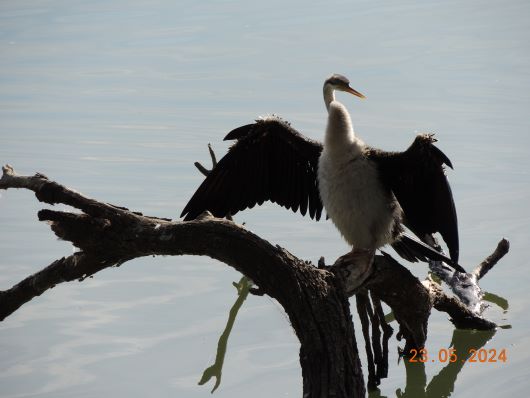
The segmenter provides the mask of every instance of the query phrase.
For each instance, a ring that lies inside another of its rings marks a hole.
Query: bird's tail
[[[396,241],[392,243],[392,246],[399,255],[405,259],[412,262],[421,261],[427,262],[429,260],[442,261],[450,266],[459,272],[466,273],[465,269],[457,263],[453,261],[448,257],[432,248],[428,245],[418,240],[407,234],[402,233]]]

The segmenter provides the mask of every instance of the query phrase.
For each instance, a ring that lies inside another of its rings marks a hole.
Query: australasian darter
[[[233,130],[224,139],[237,141],[205,179],[183,210],[181,216],[190,221],[208,209],[215,217],[224,217],[269,200],[303,215],[309,212],[311,218],[319,220],[323,209],[352,248],[352,255],[370,259],[378,248],[390,243],[399,255],[410,261],[431,259],[444,261],[460,271],[465,272],[458,264],[459,246],[456,212],[451,190],[444,171],[444,165],[453,167],[448,157],[432,143],[436,141],[432,135],[422,134],[417,136],[410,147],[405,152],[388,152],[368,147],[354,132],[349,114],[345,107],[335,99],[334,91],[343,91],[364,98],[360,93],[350,87],[348,79],[335,73],[325,81],[323,91],[325,104],[328,112],[328,121],[323,144],[305,137],[280,118],[271,116]],[[424,242],[432,242],[432,234],[439,232],[446,243],[450,254],[450,259],[404,232],[403,223]]]

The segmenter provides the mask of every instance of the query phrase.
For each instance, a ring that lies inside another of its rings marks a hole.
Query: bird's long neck
[[[324,142],[324,146],[326,150],[337,154],[342,153],[348,156],[356,156],[362,153],[365,146],[364,142],[357,137],[354,132],[350,116],[345,106],[335,99],[334,94],[334,90],[325,85],[324,88],[324,99],[328,112],[328,122]]]
[[[323,91],[324,100],[326,107],[329,113],[329,107],[331,103],[335,100],[334,90],[332,86],[328,84],[324,84]]]

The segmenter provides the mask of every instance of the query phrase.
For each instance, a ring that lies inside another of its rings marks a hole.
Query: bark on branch
[[[164,219],[143,216],[120,207],[98,202],[66,188],[40,175],[29,177],[17,175],[11,167],[5,167],[0,188],[26,188],[34,191],[40,201],[52,204],[65,203],[82,210],[82,215],[50,210],[40,210],[38,219],[48,221],[58,237],[72,242],[81,251],[69,257],[59,260],[0,294],[0,319],[4,318],[30,299],[61,282],[85,278],[107,267],[146,255],[206,255],[230,265],[251,279],[267,294],[276,299],[284,308],[301,343],[300,354],[304,394],[310,397],[364,397],[365,389],[348,300],[340,281],[333,273],[319,269],[297,258],[281,247],[273,245],[231,221],[218,219],[205,215],[202,219],[190,222],[171,222]]]
[[[50,180],[44,175],[25,176],[17,175],[11,166],[4,166],[0,189],[21,188],[32,190],[39,201],[50,204],[63,203],[78,209],[82,213],[72,213],[45,209],[38,212],[39,221],[48,221],[55,234],[60,238],[72,242],[80,251],[58,260],[7,290],[0,292],[0,320],[4,319],[34,297],[62,282],[84,279],[107,267],[121,264],[133,258],[151,255],[205,255],[216,259],[238,270],[257,284],[260,291],[276,299],[283,306],[300,341],[300,361],[302,369],[304,397],[364,397],[365,390],[348,300],[348,296],[370,289],[375,311],[370,307],[368,295],[364,294],[360,307],[365,308],[369,319],[382,327],[387,342],[390,333],[381,313],[379,299],[392,308],[400,325],[400,335],[406,339],[406,350],[423,347],[427,336],[427,322],[432,307],[450,314],[454,323],[459,327],[492,328],[496,326],[469,310],[456,299],[451,299],[431,281],[423,284],[404,267],[385,254],[376,256],[371,268],[359,270],[345,254],[331,267],[317,267],[296,257],[281,247],[275,246],[230,220],[216,219],[207,213],[198,219],[190,222],[174,222],[165,218],[149,217],[122,207],[94,200]],[[508,250],[505,243],[494,255],[483,263],[473,275],[479,280]],[[376,346],[380,333],[374,328],[373,349],[378,362],[389,350]],[[386,375],[386,364],[378,363],[378,377],[370,377],[375,382]]]

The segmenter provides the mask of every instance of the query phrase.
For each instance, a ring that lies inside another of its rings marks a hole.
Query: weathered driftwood
[[[356,397],[364,395],[365,390],[348,300],[348,296],[370,289],[375,310],[368,308],[369,300],[365,292],[363,304],[371,321],[381,328],[387,342],[390,333],[380,309],[379,299],[391,307],[400,325],[400,333],[406,340],[405,350],[423,347],[427,336],[427,321],[432,307],[448,312],[455,324],[473,328],[494,328],[494,324],[485,320],[462,305],[455,305],[451,299],[431,284],[424,285],[406,269],[386,254],[376,256],[371,269],[359,270],[348,259],[348,255],[341,257],[334,266],[317,268],[310,263],[297,258],[283,248],[271,244],[232,221],[216,219],[207,214],[192,222],[173,222],[164,218],[148,217],[121,207],[96,201],[50,180],[44,175],[18,176],[10,166],[4,166],[0,189],[23,188],[34,191],[38,201],[50,204],[63,203],[78,209],[83,213],[70,213],[46,209],[38,212],[39,221],[48,221],[55,234],[60,238],[71,242],[80,250],[71,256],[60,259],[33,275],[29,276],[11,288],[0,293],[0,320],[4,319],[25,303],[61,282],[84,279],[107,267],[121,264],[133,258],[151,255],[206,255],[219,260],[236,269],[252,280],[262,292],[276,299],[283,306],[300,341],[300,361],[302,369],[304,397]],[[385,345],[380,349],[380,333],[372,329],[372,338],[376,364],[385,356]],[[379,378],[384,377],[387,364],[379,363],[376,372]],[[477,274],[483,274],[487,266],[483,266]]]
[[[207,216],[191,222],[171,222],[163,219],[147,217],[113,205],[97,202],[47,179],[43,174],[30,177],[19,176],[9,167],[4,167],[4,175],[0,181],[0,188],[26,188],[34,191],[39,200],[50,204],[65,203],[83,211],[79,214],[48,210],[41,210],[38,214],[40,220],[49,222],[58,237],[72,242],[81,251],[59,260],[0,294],[0,319],[3,319],[32,298],[61,282],[83,279],[105,268],[138,257],[150,255],[206,255],[228,264],[244,274],[283,306],[301,343],[300,352],[304,394],[310,397],[364,397],[365,389],[348,300],[340,280],[331,272],[318,269],[297,258],[281,247],[273,245],[233,222]]]

